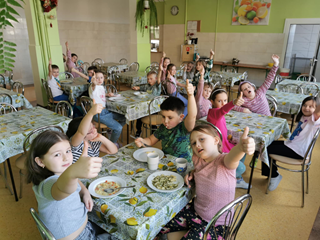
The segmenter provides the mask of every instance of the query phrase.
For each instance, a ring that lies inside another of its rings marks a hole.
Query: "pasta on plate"
[[[162,174],[158,176],[157,176],[152,180],[152,184],[158,189],[163,190],[170,190],[174,189],[178,187],[178,184],[174,182],[176,182],[177,181],[176,176],[170,175],[166,175]]]

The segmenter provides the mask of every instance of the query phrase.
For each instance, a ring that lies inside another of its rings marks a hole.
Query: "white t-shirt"
[[[306,153],[314,135],[317,130],[320,126],[320,117],[316,122],[314,115],[312,115],[308,117],[302,116],[300,122],[302,122],[301,126],[302,130],[298,132],[296,136],[294,136],[293,140],[286,140],[284,144],[288,147],[290,148],[302,157],[304,157],[305,153]]]
[[[89,88],[89,94],[90,98],[95,100],[96,104],[102,104],[105,108],[106,104],[106,97],[105,90],[104,86],[100,85],[96,85],[94,91],[92,89],[92,83]]]
[[[52,75],[52,78],[48,80],[48,83],[51,89],[51,90],[53,97],[59,96],[63,94],[63,90],[62,92],[61,87],[54,77]],[[59,80],[59,77],[56,78]]]

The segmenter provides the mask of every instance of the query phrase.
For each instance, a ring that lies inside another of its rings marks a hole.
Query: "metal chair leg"
[[[15,197],[15,200],[18,201],[18,198],[15,185],[14,180],[13,174],[12,171],[10,162],[9,158],[7,159],[8,167],[9,171],[11,180],[14,193]]]
[[[253,177],[254,167],[256,159],[258,159],[259,155],[259,152],[257,151],[255,151],[252,159],[252,163],[250,176],[248,189],[247,191],[248,195],[250,192],[252,180]]]
[[[302,203],[301,208],[305,207],[304,206],[304,171],[302,171]]]
[[[268,194],[268,189],[270,182],[272,174],[273,159],[271,157],[270,166],[269,165],[270,170],[268,180],[266,191],[266,194]]]
[[[307,183],[307,187],[306,192],[308,194],[309,187],[309,183],[308,170],[306,172],[306,176],[307,180],[306,178]]]
[[[8,181],[6,175],[6,171],[5,162],[3,162],[4,168],[4,172],[3,174],[0,166],[0,176],[1,174],[5,183],[5,186],[10,192],[12,196],[13,194],[12,190],[8,183]]]

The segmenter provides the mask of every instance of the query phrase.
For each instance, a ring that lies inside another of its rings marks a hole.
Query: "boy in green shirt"
[[[192,154],[190,145],[189,134],[191,132],[195,125],[197,110],[196,104],[194,96],[194,89],[192,84],[187,80],[186,87],[187,92],[188,96],[188,114],[183,122],[184,114],[184,103],[178,98],[174,97],[170,97],[165,100],[161,105],[162,125],[156,130],[154,134],[147,138],[137,138],[135,141],[136,146],[141,147],[144,143],[151,146],[155,144],[161,139],[162,149],[165,154],[169,154],[180,158],[184,158],[191,162]]]

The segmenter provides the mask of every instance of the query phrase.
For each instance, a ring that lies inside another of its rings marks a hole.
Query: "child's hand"
[[[95,99],[93,99],[93,105],[90,110],[90,113],[91,111],[92,115],[95,115],[101,113],[103,109],[104,108],[102,104],[96,104]]]
[[[65,45],[67,49],[69,48],[68,45],[68,41],[67,42],[66,40]]]
[[[203,66],[200,71],[199,71],[201,76],[204,76],[205,70]]]
[[[244,132],[241,137],[240,140],[240,144],[242,151],[243,152],[249,155],[252,155],[254,153],[255,149],[255,143],[253,138],[249,137],[248,136],[249,131],[249,127],[246,127],[244,130]]]
[[[273,54],[272,57],[272,61],[273,59],[274,66],[279,66],[279,61],[280,57],[277,55]]]
[[[163,71],[163,65],[161,63],[159,66],[160,71]]]
[[[186,88],[185,88],[187,92],[188,97],[189,96],[194,95],[194,87],[191,83],[190,84],[188,79],[187,78],[186,84]]]
[[[200,55],[198,53],[196,56],[196,60],[197,62],[200,58]]]
[[[113,97],[114,95],[114,93],[110,92],[108,92],[107,95],[109,97]]]
[[[140,87],[139,86],[135,86],[131,88],[134,90],[140,90]]]
[[[235,98],[234,105],[241,106],[243,103],[244,105],[245,100],[244,102],[243,96],[243,92],[240,92],[240,94],[238,98],[236,100]]]
[[[83,196],[82,199],[82,200],[86,207],[89,212],[91,212],[94,204],[93,205],[93,201],[89,192],[87,191],[86,191]]]
[[[136,141],[135,142],[136,146],[140,148],[140,147],[144,147],[143,142],[143,138],[138,138],[134,140]]]
[[[164,52],[163,51],[163,56],[161,57],[165,58],[166,57],[166,53]]]
[[[211,48],[210,53],[210,58],[213,57],[214,53],[214,52]]]
[[[194,171],[190,171],[192,172],[188,172],[190,173],[184,177],[184,181],[188,188],[191,188],[191,185],[188,183],[192,180],[194,176],[193,172],[194,174]]]
[[[101,140],[103,137],[99,132],[96,137],[93,139],[89,141],[93,142],[97,142],[100,141],[101,143]]]
[[[244,108],[243,111],[245,113],[252,113],[248,108]]]
[[[95,72],[93,72],[93,77],[92,75],[91,82],[95,85],[97,85],[97,80],[95,74]]]
[[[52,61],[50,57],[49,60],[49,65],[52,65]]]

